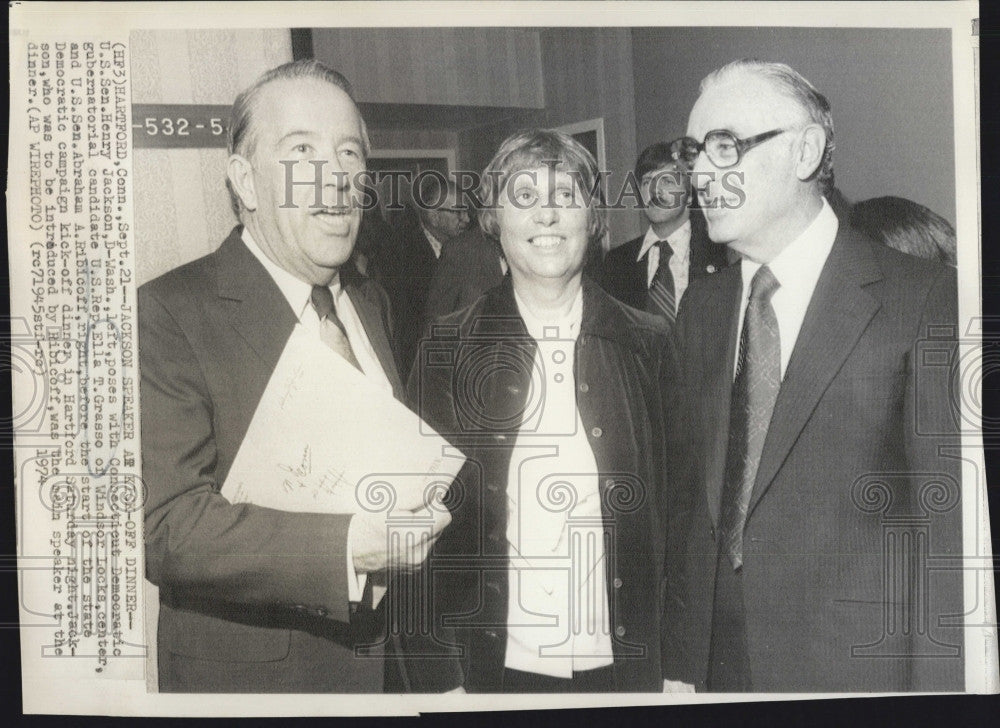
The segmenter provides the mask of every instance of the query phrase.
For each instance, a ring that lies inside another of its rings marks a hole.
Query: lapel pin
[[[716,267],[710,264],[706,266],[706,272],[710,274],[716,272]]]

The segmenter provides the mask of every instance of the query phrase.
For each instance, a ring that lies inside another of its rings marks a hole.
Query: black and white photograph
[[[136,702],[116,714],[315,715],[622,705],[881,694],[997,692],[996,632],[979,395],[982,341],[973,23],[974,3],[928,3],[924,21],[895,24],[887,2],[850,20],[831,3],[778,20],[764,3],[624,3],[614,20],[595,3],[484,3],[482,17],[450,3],[310,3],[301,16],[250,9],[240,21],[172,15],[157,24],[134,12],[107,42],[25,41],[24,130],[24,210],[25,252],[11,255],[13,316],[40,384],[15,389],[20,556],[55,560],[21,583],[22,614],[39,627],[22,654],[87,657],[87,684],[126,684]],[[17,306],[15,268],[22,264],[24,306]],[[73,712],[101,712],[101,702],[82,700]]]

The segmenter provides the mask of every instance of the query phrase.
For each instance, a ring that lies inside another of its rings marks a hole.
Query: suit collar
[[[707,373],[703,386],[704,398],[699,401],[705,423],[706,443],[707,451],[701,464],[710,514],[714,523],[718,524],[722,491],[724,486],[733,375],[739,333],[738,329],[742,286],[739,266],[733,265],[714,275],[702,313],[703,317],[720,317],[695,335],[701,343],[699,369]]]
[[[248,248],[242,239],[242,226],[236,226],[217,251],[217,295],[228,303],[232,325],[261,359],[269,370],[273,370],[298,319],[288,300],[267,270]],[[358,273],[351,263],[341,267],[341,284],[352,302],[373,347],[397,397],[402,397],[403,390],[394,356],[387,338],[386,324],[379,315],[381,309],[376,293],[371,284]]]
[[[380,300],[380,291],[371,280],[362,275],[350,261],[340,268],[340,281],[344,291],[349,296],[382,367],[392,386],[394,394],[399,401],[405,401],[405,391],[393,350],[388,338],[388,321],[381,315],[384,311],[384,302]]]
[[[689,277],[693,279],[702,275],[714,273],[727,267],[728,263],[728,251],[727,246],[712,242],[708,234],[707,227],[703,212],[699,209],[693,209],[690,216],[691,226],[691,232]]]
[[[689,259],[692,234],[692,223],[690,218],[667,236],[666,241],[670,244],[674,257]],[[636,256],[636,262],[640,263],[645,261],[650,249],[663,239],[658,236],[650,225],[645,234],[641,239],[641,243]]]
[[[217,260],[217,296],[229,302],[232,325],[269,368],[273,369],[281,355],[288,338],[298,319],[278,285],[241,239],[242,226],[236,226],[215,253]]]

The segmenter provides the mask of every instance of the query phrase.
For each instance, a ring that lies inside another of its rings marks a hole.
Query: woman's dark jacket
[[[396,625],[406,656],[410,691],[448,690],[462,684],[469,692],[501,691],[506,642],[508,542],[506,538],[508,469],[523,417],[529,417],[543,393],[530,383],[536,346],[517,311],[510,276],[471,306],[439,320],[422,342],[409,383],[410,403],[428,423],[469,457],[447,498],[453,521],[440,537],[422,575],[396,593],[406,625]],[[615,690],[631,692],[661,690],[660,621],[661,580],[665,534],[663,507],[670,497],[667,421],[672,415],[677,363],[665,321],[617,302],[585,276],[581,330],[575,345],[575,379],[578,410],[597,464],[605,529],[606,575],[614,656]],[[430,625],[411,618],[421,603],[429,609]]]

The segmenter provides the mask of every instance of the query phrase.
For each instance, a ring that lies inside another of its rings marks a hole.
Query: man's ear
[[[811,124],[802,131],[798,148],[798,155],[796,159],[796,173],[798,178],[803,181],[811,178],[822,162],[826,144],[826,136],[822,127],[817,124]]]
[[[227,174],[231,187],[240,199],[245,208],[252,211],[257,208],[257,194],[254,182],[252,165],[246,158],[238,154],[232,154],[228,159]]]

